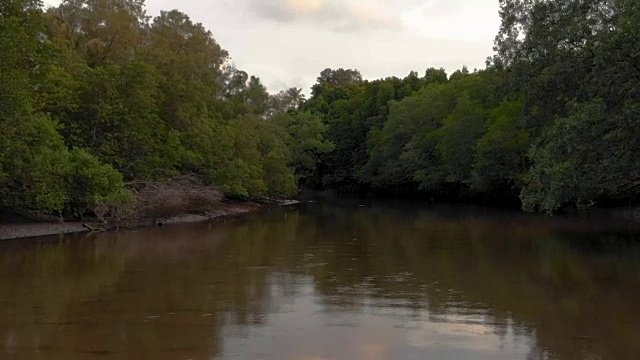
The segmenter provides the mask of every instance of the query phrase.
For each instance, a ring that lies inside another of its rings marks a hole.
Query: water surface
[[[342,201],[268,210],[236,219],[208,223],[88,236],[80,235],[4,242],[0,243],[0,359],[485,359],[640,359],[640,248],[635,229],[592,219],[551,219],[479,208],[430,206],[418,203]]]

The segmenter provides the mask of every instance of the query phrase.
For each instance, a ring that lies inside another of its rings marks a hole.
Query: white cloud
[[[403,12],[402,19],[408,31],[413,31],[425,37],[434,37],[451,39],[470,40],[480,41],[493,38],[497,34],[500,21],[498,12],[499,6],[497,1],[475,0],[461,0],[457,1],[443,0],[433,0]]]
[[[310,25],[322,27],[334,31],[362,31],[374,29],[383,29],[401,26],[399,15],[394,13],[393,8],[388,1],[380,0],[273,0],[269,1],[259,0],[245,0],[246,9],[258,17],[267,19],[282,23],[289,23]]]

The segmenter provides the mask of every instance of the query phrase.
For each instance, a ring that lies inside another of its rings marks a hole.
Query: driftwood
[[[106,226],[104,225],[99,225],[96,227],[86,223],[84,223],[83,222],[82,227],[87,229],[91,232],[103,232],[107,230]]]
[[[181,214],[200,214],[208,212],[214,212],[223,205],[225,196],[217,187],[204,185],[202,181],[194,176],[181,176],[164,182],[142,181],[134,181],[126,184],[134,191],[134,197],[133,202],[125,206],[112,206],[105,204],[93,209],[100,226],[87,224],[83,226],[93,232],[98,231],[106,231],[119,228],[129,228],[141,226],[163,226],[166,218]]]
[[[223,193],[216,187],[204,185],[197,177],[189,176],[183,176],[159,183],[146,181],[129,183],[136,191],[134,210],[134,216],[137,218],[161,218],[177,214],[188,213],[199,213],[212,210],[219,206],[224,197]]]
[[[252,199],[228,197],[217,187],[206,185],[195,176],[182,176],[164,182],[142,181],[134,181],[126,184],[134,193],[133,201],[125,206],[104,204],[93,209],[96,216],[96,222],[90,223],[85,223],[81,225],[92,233],[116,230],[120,228],[133,228],[143,226],[155,226],[160,227],[176,221],[174,217],[195,215],[210,219],[223,215],[240,213],[263,206],[292,205],[298,202],[270,198]]]

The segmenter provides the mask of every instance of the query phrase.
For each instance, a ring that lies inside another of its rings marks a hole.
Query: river
[[[300,359],[304,360],[343,359],[640,359],[640,242],[636,228],[590,218],[551,218],[468,206],[432,206],[418,202],[337,200],[266,210],[241,217],[205,223],[91,235],[75,235],[0,242],[0,359]]]

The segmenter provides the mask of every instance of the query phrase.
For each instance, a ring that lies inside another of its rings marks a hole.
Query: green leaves
[[[637,46],[640,32],[637,1],[563,0],[559,1],[501,0],[503,24],[496,42],[497,62],[509,66],[507,78],[526,96],[523,121],[532,136],[534,145],[530,155],[532,166],[523,178],[522,202],[525,209],[553,212],[565,206],[584,208],[596,205],[613,205],[637,198],[640,190],[637,183],[638,163],[631,155],[637,151],[636,139],[637,130],[632,119],[638,105],[637,90],[640,83],[640,76],[635,59],[639,51]]]
[[[370,149],[370,158],[363,175],[369,177],[375,187],[384,188],[400,186],[410,188],[418,184],[424,191],[435,191],[445,183],[449,183],[467,186],[471,183],[471,176],[476,143],[485,131],[487,117],[486,104],[490,105],[491,97],[486,95],[486,89],[491,87],[492,81],[490,77],[479,74],[470,74],[462,72],[451,81],[443,82],[437,79],[438,71],[427,71],[427,86],[399,102],[391,102],[388,120],[380,131],[373,132],[369,143]]]
[[[61,209],[69,197],[66,191],[65,177],[68,173],[69,167],[69,155],[65,147],[61,136],[57,133],[55,125],[48,117],[33,113],[24,112],[15,114],[10,118],[0,119],[0,168],[8,175],[0,185],[0,207],[31,209],[56,210]]]
[[[146,15],[143,0],[69,0],[43,14],[40,1],[18,0],[0,2],[0,172],[0,206],[53,211],[66,207],[126,201],[129,194],[122,181],[138,179],[162,180],[182,174],[194,174],[236,196],[253,197],[293,194],[298,182],[315,187],[463,197],[521,198],[524,209],[551,212],[566,206],[612,205],[640,198],[639,141],[640,89],[640,7],[632,0],[500,0],[502,25],[495,42],[496,52],[487,69],[471,72],[465,67],[448,76],[443,69],[428,68],[422,77],[417,73],[367,82],[356,69],[322,70],[308,101],[296,87],[270,97],[260,79],[236,68],[208,30],[177,10],[163,12],[152,20]]]
[[[43,14],[39,1],[5,1],[0,4],[0,76],[4,80],[0,87],[0,206],[25,210],[61,211],[65,208],[109,208],[127,203],[132,195],[124,184],[125,180],[163,180],[182,174],[198,174],[209,184],[218,185],[232,195],[251,197],[294,194],[297,190],[294,167],[313,172],[316,156],[331,149],[322,136],[325,128],[317,118],[294,115],[285,123],[270,118],[296,109],[304,99],[299,90],[286,91],[278,108],[258,78],[249,75],[228,64],[228,55],[201,24],[193,23],[188,16],[176,10],[163,12],[150,23],[141,0],[108,1],[104,0],[67,1]]]
[[[83,206],[91,208],[103,204],[121,204],[126,203],[131,200],[132,194],[124,185],[122,174],[112,167],[102,163],[95,157],[85,150],[81,149],[73,149],[70,153],[70,167],[66,179],[70,198],[75,207]]]
[[[37,86],[39,71],[32,71],[33,66],[38,66],[45,58],[45,49],[37,38],[42,26],[38,2],[20,1],[9,1],[2,4],[0,12],[0,77],[3,81],[0,91],[0,167],[2,174],[0,178],[0,207],[53,210],[61,209],[68,197],[65,189],[64,176],[68,168],[68,155],[61,136],[57,132],[56,124],[46,115],[37,111],[34,90]]]
[[[478,191],[490,193],[506,193],[512,195],[517,195],[517,187],[520,183],[522,175],[527,169],[530,141],[529,132],[517,125],[522,116],[523,101],[512,101],[506,100],[499,106],[492,110],[486,133],[477,141],[474,158],[472,182],[472,187]]]
[[[636,153],[640,147],[640,128],[636,120],[640,112],[640,105],[628,101],[619,112],[610,112],[602,100],[595,100],[585,104],[573,104],[574,109],[569,117],[557,120],[552,128],[545,133],[533,148],[531,156],[536,161],[526,178],[526,186],[522,193],[523,206],[527,210],[538,210],[546,212],[553,212],[568,204],[574,204],[581,208],[586,208],[599,204],[605,204],[636,197],[640,192],[640,161]]]
[[[218,185],[228,194],[244,197],[258,197],[270,195],[292,195],[297,189],[293,169],[289,167],[290,159],[286,141],[288,135],[283,127],[273,120],[262,120],[252,116],[246,116],[235,119],[227,124],[210,121],[203,122],[190,133],[185,143],[196,155],[197,159],[193,164],[192,171],[201,175],[210,183]]]
[[[273,120],[287,132],[286,144],[291,166],[293,167],[296,175],[299,180],[305,181],[315,172],[320,161],[320,156],[329,153],[335,149],[335,145],[323,137],[328,127],[323,124],[320,118],[307,112],[298,112],[290,114],[285,114],[277,117]]]
[[[322,157],[315,176],[324,179],[324,186],[414,194],[422,192],[451,199],[460,197],[510,199],[519,195],[524,209],[551,213],[568,206],[625,205],[640,198],[640,162],[636,159],[640,147],[637,120],[639,113],[640,66],[637,60],[640,50],[640,8],[636,1],[626,0],[500,0],[502,24],[495,42],[496,55],[489,59],[487,69],[470,73],[466,66],[447,77],[444,71],[430,68],[421,79],[414,72],[402,80],[393,78],[369,82],[348,76],[356,72],[324,70],[314,88],[313,96],[303,107],[321,117],[328,128],[328,138],[337,146],[333,152]]]
[[[456,106],[449,116],[445,117],[441,133],[441,140],[437,147],[441,154],[447,172],[446,181],[452,183],[466,184],[470,182],[470,178],[475,150],[475,144],[485,131],[486,113],[479,102],[471,100],[468,95],[463,94],[456,99]]]

